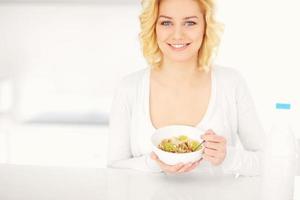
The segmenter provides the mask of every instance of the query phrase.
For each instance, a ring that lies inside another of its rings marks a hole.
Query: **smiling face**
[[[192,59],[198,58],[198,53],[202,43],[203,37],[205,30],[205,23],[201,9],[198,3],[194,0],[161,0],[159,6],[159,12],[157,21],[156,26],[156,30],[157,42],[160,49],[163,55],[164,59],[169,59],[175,62],[184,62],[188,61]]]

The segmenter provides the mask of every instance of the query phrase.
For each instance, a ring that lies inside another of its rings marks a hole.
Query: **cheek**
[[[203,32],[201,31],[199,32],[197,32],[190,35],[190,37],[192,40],[195,46],[200,47],[202,45],[203,39]]]
[[[195,41],[202,41],[204,34],[204,30],[201,29],[201,30],[196,31],[191,34],[191,36],[194,40]]]
[[[169,38],[170,34],[170,30],[163,29],[159,28],[157,28],[156,31],[157,41],[159,42],[163,42],[167,40]]]

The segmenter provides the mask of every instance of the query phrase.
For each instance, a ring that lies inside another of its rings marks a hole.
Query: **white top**
[[[227,154],[225,160],[219,167],[215,167],[206,161],[202,161],[197,170],[202,171],[209,170],[213,172],[217,171],[220,172],[247,175],[256,175],[260,174],[261,162],[261,152],[263,145],[264,132],[256,113],[254,104],[244,79],[235,69],[216,66],[212,68],[211,78],[212,82],[211,93],[208,108],[202,120],[196,126],[204,130],[211,129],[217,134],[225,137],[227,141]],[[150,68],[146,68],[133,73],[123,78],[120,82],[116,90],[111,109],[108,155],[108,166],[118,168],[127,168],[148,171],[161,171],[157,165],[149,156],[152,150],[150,137],[156,130],[151,121],[149,108],[150,86]],[[240,140],[242,145],[238,145]]]

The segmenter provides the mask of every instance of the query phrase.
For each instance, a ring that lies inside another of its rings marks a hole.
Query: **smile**
[[[184,44],[168,44],[173,50],[180,51],[185,49],[192,43],[188,43]]]

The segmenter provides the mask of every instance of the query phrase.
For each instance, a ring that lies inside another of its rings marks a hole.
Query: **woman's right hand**
[[[157,155],[153,152],[151,154],[151,159],[152,159],[157,162],[157,163],[161,169],[163,171],[168,174],[178,174],[192,171],[194,169],[198,166],[202,159],[202,158],[196,162],[190,163],[185,164],[181,163],[174,165],[169,165],[160,160]]]

